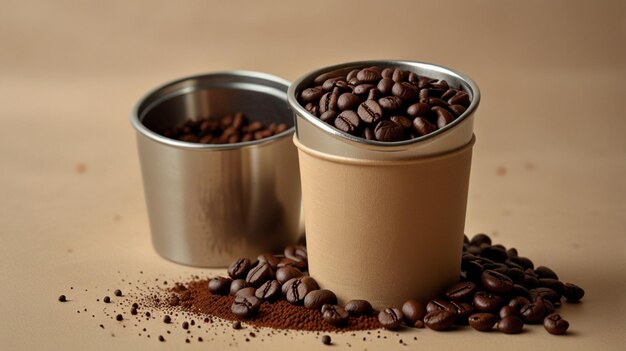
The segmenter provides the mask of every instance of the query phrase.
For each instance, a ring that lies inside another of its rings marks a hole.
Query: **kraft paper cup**
[[[188,265],[208,267],[225,267],[239,257],[255,257],[262,252],[277,252],[287,244],[294,243],[302,232],[301,209],[301,195],[297,151],[292,142],[293,127],[279,134],[261,140],[231,144],[204,145],[170,139],[154,132],[178,125],[185,120],[208,116],[219,117],[241,111],[252,121],[284,123],[293,126],[292,113],[287,102],[288,82],[275,76],[257,72],[229,71],[183,78],[158,87],[139,101],[130,120],[137,132],[137,142],[153,246],[160,255],[170,260]]]
[[[429,64],[401,61],[365,61],[344,64],[318,70],[304,76],[292,84],[289,90],[290,103],[295,113],[297,133],[293,140],[298,149],[307,240],[309,271],[321,287],[334,291],[343,304],[351,299],[367,299],[377,309],[393,306],[399,307],[405,300],[414,299],[424,302],[436,296],[459,279],[472,151],[475,140],[473,134],[473,115],[480,98],[478,88],[469,78],[445,68]],[[343,72],[357,67],[364,68],[375,65],[385,67],[399,67],[430,77],[446,79],[451,86],[460,87],[471,95],[472,103],[465,113],[452,123],[431,135],[401,142],[385,143],[369,141],[346,134],[323,122],[307,112],[297,101],[298,94],[320,74],[339,70]]]

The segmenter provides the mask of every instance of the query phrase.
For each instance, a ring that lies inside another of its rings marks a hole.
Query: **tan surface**
[[[535,326],[522,335],[481,334],[468,330],[452,333],[412,330],[365,342],[348,334],[333,337],[341,348],[362,349],[403,349],[397,339],[407,340],[410,348],[461,350],[472,344],[481,349],[623,349],[626,323],[626,235],[626,113],[623,100],[626,95],[626,9],[623,1],[586,2],[560,1],[517,2],[513,1],[440,3],[426,2],[352,2],[317,1],[296,3],[218,2],[116,1],[110,2],[0,1],[0,149],[0,206],[1,348],[8,350],[59,349],[153,349],[159,347],[199,349],[209,346],[196,343],[184,346],[182,330],[177,327],[165,345],[154,340],[163,327],[160,323],[150,324],[152,339],[137,335],[139,330],[128,321],[120,324],[102,316],[110,310],[94,299],[122,285],[121,278],[146,281],[158,277],[170,280],[197,272],[204,275],[210,272],[179,266],[159,258],[151,248],[133,131],[128,122],[129,109],[144,92],[165,81],[193,73],[236,68],[262,70],[292,79],[316,67],[345,61],[372,58],[414,59],[444,64],[469,74],[479,84],[484,97],[476,117],[476,135],[467,218],[467,233],[482,231],[493,234],[495,240],[557,270],[563,279],[579,283],[588,291],[583,304],[563,306],[562,312],[571,323],[571,336],[554,338]],[[243,333],[231,338],[229,333],[216,335],[212,350],[235,344],[244,349],[296,347],[303,350],[320,348],[315,335],[298,333],[245,343]],[[55,302],[61,292],[75,300],[68,304]],[[85,307],[89,313],[75,313]]]

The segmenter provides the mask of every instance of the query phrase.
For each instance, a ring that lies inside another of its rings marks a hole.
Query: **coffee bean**
[[[367,127],[363,129],[363,138],[365,138],[367,140],[375,140],[375,135],[371,128]]]
[[[428,104],[419,102],[420,103],[415,103],[411,105],[407,108],[407,114],[412,117],[424,117],[430,114],[430,107]]]
[[[502,319],[508,316],[511,316],[522,317],[521,313],[514,307],[506,305],[508,306],[505,306],[501,307],[498,314],[500,319]]]
[[[337,110],[337,106],[338,94],[334,91],[332,92],[328,92],[324,94],[320,100],[319,105],[319,113],[323,113],[327,111],[332,110],[336,111]]]
[[[451,327],[454,323],[456,319],[455,313],[449,310],[437,310],[427,313],[424,318],[424,324],[428,327],[433,330],[440,331],[445,330]]]
[[[333,72],[329,72],[323,73],[319,75],[314,79],[313,83],[316,85],[320,85],[325,81],[330,78],[336,77],[340,77],[343,75],[339,72],[335,72],[337,71]]]
[[[519,265],[525,269],[534,269],[534,265],[532,261],[526,257],[518,256],[517,257],[513,257],[509,258],[510,261]]]
[[[474,329],[480,331],[486,331],[491,330],[497,321],[496,315],[489,313],[476,313],[469,316],[468,321],[469,325]]]
[[[319,118],[326,123],[330,124],[334,124],[335,119],[337,116],[337,112],[330,110],[329,110],[320,115],[320,117]]]
[[[416,88],[411,84],[407,82],[396,82],[392,88],[392,95],[400,97],[404,101],[408,102],[416,97],[418,93]]]
[[[122,291],[120,289],[116,289],[114,292],[114,295],[119,297],[122,296]]]
[[[385,79],[391,79],[393,75],[395,69],[393,68],[388,67],[384,69],[383,69],[381,73],[382,78]]]
[[[234,295],[240,290],[249,286],[245,279],[236,279],[231,282],[229,292],[230,295]]]
[[[491,238],[487,235],[482,233],[478,233],[472,237],[470,241],[470,245],[479,246],[482,244],[486,244],[491,245],[492,243]]]
[[[484,287],[490,291],[496,293],[505,294],[511,291],[513,287],[513,282],[509,277],[505,275],[492,270],[487,270],[482,273],[481,277],[481,281]]]
[[[389,119],[393,122],[401,126],[402,128],[406,130],[411,128],[413,125],[413,124],[412,120],[407,118],[403,116],[393,116]]]
[[[476,291],[477,287],[475,283],[471,282],[462,282],[457,284],[446,290],[445,294],[447,298],[453,301],[466,301],[470,299]]]
[[[367,99],[365,100],[372,100],[376,101],[379,99],[380,95],[380,94],[377,89],[371,89],[368,93]]]
[[[292,266],[297,268],[301,270],[306,270],[306,269],[308,265],[307,260],[300,258],[298,260],[294,260],[289,258],[283,257],[279,262],[277,266],[279,268],[285,267],[288,266]]]
[[[282,285],[282,289],[287,301],[293,304],[301,304],[307,294],[315,289],[308,284],[303,281],[302,278],[293,278]]]
[[[402,99],[396,96],[385,96],[387,97],[383,97],[378,100],[379,105],[384,109],[390,111],[394,111],[399,109],[402,107],[403,103]]]
[[[280,267],[276,272],[276,278],[281,285],[293,278],[295,278],[302,277],[304,274],[301,270],[295,267],[291,266]]]
[[[274,272],[272,268],[268,262],[263,262],[259,261],[257,265],[251,269],[249,271],[246,277],[246,282],[250,285],[255,287],[259,286],[266,281],[274,277]]]
[[[336,120],[343,119],[355,129],[356,129],[360,126],[361,120],[356,112],[352,110],[345,110],[347,111],[342,111],[338,116]]]
[[[408,72],[404,70],[397,68],[393,70],[392,79],[395,82],[401,82],[407,79],[408,77]]]
[[[230,278],[222,277],[215,277],[217,278],[210,279],[208,283],[208,290],[213,294],[221,295],[225,295],[229,293],[229,291],[230,285],[232,281]]]
[[[507,270],[506,275],[515,283],[516,283],[520,284],[524,282],[525,278],[524,272],[521,269],[517,268],[511,268]]]
[[[354,299],[356,300],[351,300],[346,303],[345,309],[350,315],[355,316],[362,316],[369,315],[373,310],[372,305],[368,301],[360,299]]]
[[[387,308],[379,312],[378,316],[378,320],[382,327],[389,330],[394,330],[398,328],[401,324],[404,318],[402,313],[399,309],[395,308]]]
[[[438,98],[433,97],[429,97],[427,101],[427,103],[432,107],[441,107],[445,108],[449,105],[446,102]]]
[[[392,79],[388,78],[383,78],[378,82],[377,89],[382,95],[390,95],[392,91],[392,88],[395,83]]]
[[[557,280],[559,279],[556,273],[551,269],[545,266],[539,266],[535,268],[535,272],[540,279],[552,279]]]
[[[361,102],[361,100],[358,95],[357,95],[353,93],[347,92],[340,95],[337,101],[337,105],[340,111],[356,108]]]
[[[470,102],[469,94],[465,92],[459,91],[446,102],[450,105],[461,105],[465,107],[469,106],[471,101]]]
[[[232,263],[229,267],[227,272],[232,279],[236,279],[245,277],[247,273],[251,266],[251,261],[247,258],[239,258]]]
[[[504,262],[508,259],[508,255],[506,254],[506,250],[495,246],[488,246],[483,248],[482,247],[480,255],[493,261],[498,262]]]
[[[437,124],[438,128],[442,128],[453,121],[454,120],[454,116],[446,109],[440,106],[435,106],[430,109],[435,112],[437,116]]]
[[[365,122],[370,124],[378,121],[381,119],[383,112],[381,106],[376,101],[372,100],[367,100],[360,104],[357,111],[359,118]]]
[[[321,87],[317,86],[317,87],[308,88],[302,91],[300,95],[300,100],[305,103],[316,101],[321,98],[321,97],[324,93],[323,89]]]
[[[413,129],[418,135],[423,136],[431,133],[436,130],[437,130],[437,127],[424,118],[420,117],[416,117],[413,121],[412,126],[413,124]]]
[[[565,320],[557,313],[552,313],[545,318],[543,322],[544,328],[551,334],[556,335],[560,335],[565,334],[569,327],[569,322]]]
[[[441,94],[450,88],[445,80],[438,80],[430,83],[430,88],[431,90],[435,90],[441,92]]]
[[[247,287],[237,291],[235,294],[236,297],[241,296],[255,296],[256,288],[252,287]]]
[[[61,295],[58,297],[58,301],[61,302],[67,302],[67,299],[65,295]]]
[[[261,301],[257,297],[253,296],[237,296],[231,307],[231,312],[238,317],[247,319],[257,314],[261,304]]]
[[[509,306],[514,308],[519,312],[520,309],[525,305],[530,303],[530,302],[527,298],[520,296],[515,296],[509,300],[508,305]]]
[[[323,318],[326,323],[336,326],[342,325],[346,324],[349,318],[348,312],[342,307],[337,305],[329,304],[324,304],[321,309]]]
[[[401,310],[403,314],[404,318],[404,322],[409,325],[414,325],[417,320],[422,320],[426,314],[426,310],[425,305],[415,300],[406,300],[402,306]]]
[[[452,105],[448,106],[448,109],[457,117],[461,116],[466,110],[466,108],[460,105]]]
[[[380,72],[370,69],[363,69],[358,72],[356,77],[359,81],[364,82],[372,82],[380,80],[382,77]]]
[[[171,317],[169,315],[165,315],[163,318],[163,322],[167,324],[171,323]]]
[[[356,86],[353,91],[354,94],[361,95],[368,94],[370,90],[376,88],[376,86],[372,84],[360,84]]]
[[[323,335],[321,340],[324,345],[330,345],[332,342],[331,337],[328,335]]]
[[[409,71],[407,80],[412,83],[417,84],[419,80],[419,76],[415,73],[414,72],[410,72]]]
[[[528,323],[536,323],[541,322],[546,314],[546,309],[544,303],[541,301],[537,300],[534,302],[532,302],[521,307],[520,312],[524,321]]]
[[[552,289],[544,287],[540,287],[529,290],[529,294],[532,301],[536,299],[536,297],[541,297],[547,300],[556,302],[560,301],[561,295],[556,292]]]
[[[264,283],[255,291],[255,295],[258,299],[271,301],[277,298],[281,295],[281,286],[278,280],[269,280]]]
[[[505,318],[500,320],[497,325],[497,329],[501,332],[508,334],[517,334],[522,332],[524,323],[520,318],[513,316],[509,316]]]
[[[337,297],[332,291],[324,289],[316,290],[310,292],[305,296],[304,301],[304,307],[310,309],[319,310],[322,306],[326,304],[335,305],[337,302]]]
[[[428,313],[433,311],[442,310],[447,310],[454,311],[454,307],[451,303],[440,298],[436,298],[428,302],[426,306],[426,310]]]
[[[510,294],[514,296],[519,296],[524,297],[529,299],[530,297],[529,291],[523,286],[518,284],[514,284],[513,289],[512,289]]]
[[[354,78],[356,78],[357,74],[360,70],[361,69],[353,69],[348,73],[346,77],[346,81],[349,81],[353,79]]]
[[[504,302],[503,298],[499,296],[488,293],[489,292],[480,291],[475,293],[472,301],[472,305],[478,310],[482,312],[490,312],[498,310],[502,306]]]
[[[450,303],[453,309],[452,311],[456,314],[456,323],[459,324],[466,324],[467,322],[468,317],[472,314],[473,310],[473,307],[469,304],[464,302],[452,301]]]
[[[571,283],[565,283],[563,287],[563,296],[566,298],[568,302],[576,302],[580,301],[583,297],[585,293],[583,289],[576,285]]]
[[[374,131],[375,136],[378,141],[383,141],[387,142],[398,141],[402,139],[404,135],[404,132],[401,126],[392,121],[385,120],[378,123],[375,128]]]
[[[269,264],[272,269],[277,269],[277,266],[281,259],[272,254],[268,253],[264,253],[257,256],[257,259],[259,263],[264,262],[268,264]]]
[[[441,95],[441,99],[443,100],[447,100],[454,96],[458,91],[455,89],[451,88],[447,90]]]
[[[325,91],[331,91],[336,87],[339,82],[343,81],[343,78],[339,77],[334,77],[336,78],[330,78],[325,81],[322,85],[322,89]]]

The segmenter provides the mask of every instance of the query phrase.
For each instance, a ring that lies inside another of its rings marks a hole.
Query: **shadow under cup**
[[[160,255],[175,262],[203,267],[225,267],[238,257],[256,257],[259,253],[276,251],[295,241],[302,232],[300,182],[297,151],[292,142],[294,132],[293,114],[288,105],[286,94],[289,83],[277,77],[257,72],[231,71],[186,78],[166,84],[147,94],[136,106],[131,121],[137,132],[137,141],[153,245]],[[291,127],[282,133],[261,140],[231,144],[204,144],[184,142],[165,137],[156,132],[177,126],[185,121],[208,117],[217,118],[241,111],[249,121],[261,121],[265,126],[273,122],[286,124]]]

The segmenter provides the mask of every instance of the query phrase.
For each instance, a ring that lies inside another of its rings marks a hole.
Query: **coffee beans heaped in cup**
[[[272,123],[265,125],[259,121],[249,121],[242,112],[238,112],[233,115],[225,115],[220,118],[206,117],[200,117],[192,120],[188,120],[174,128],[163,130],[159,132],[162,136],[187,142],[205,144],[229,144],[259,140],[281,133],[290,127],[284,123]]]
[[[397,68],[372,66],[353,70],[346,74],[331,72],[325,73],[314,79],[313,85],[299,93],[298,99],[300,104],[309,112],[323,121],[346,133],[367,139],[388,142],[406,140],[423,136],[442,128],[451,123],[465,112],[471,102],[469,94],[461,89],[450,87],[447,81],[430,78]]]

